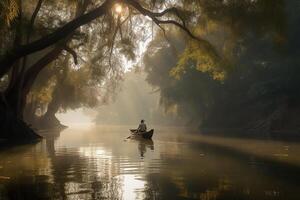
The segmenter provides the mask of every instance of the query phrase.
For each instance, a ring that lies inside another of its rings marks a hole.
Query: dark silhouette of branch
[[[183,19],[180,15],[178,9],[174,8],[168,8],[161,12],[153,12],[143,7],[135,0],[105,0],[104,3],[95,9],[85,14],[84,14],[69,22],[52,33],[42,38],[28,44],[19,46],[7,53],[5,57],[0,61],[0,77],[1,77],[8,72],[15,61],[25,56],[41,50],[53,45],[62,40],[66,38],[71,34],[79,27],[86,24],[99,17],[104,15],[111,8],[113,3],[120,2],[130,5],[142,14],[151,18],[155,24],[162,28],[162,24],[172,24],[178,27],[182,30],[186,32],[190,37],[200,42],[207,47],[213,49],[210,43],[194,35],[186,26]],[[162,17],[168,13],[172,13],[181,20],[181,24],[175,20],[162,20],[158,18]]]
[[[74,32],[73,32],[69,35],[56,46],[45,55],[41,58],[35,63],[31,66],[29,68],[26,72],[24,76],[23,86],[22,84],[23,92],[24,94],[28,94],[28,93],[33,85],[39,73],[49,64],[58,58],[61,53],[64,49],[68,48],[67,44],[72,38],[74,34]],[[82,5],[76,12],[76,17],[83,15],[83,14],[87,7],[90,1],[89,0],[85,0]],[[77,55],[75,52],[76,58],[74,60],[75,64],[77,61]],[[69,48],[70,52],[74,51],[73,50]],[[78,46],[82,45],[82,43],[79,43]]]
[[[68,37],[63,40],[56,46],[45,55],[41,58],[35,63],[31,66],[29,68],[26,72],[24,77],[24,81],[23,86],[24,92],[26,95],[31,88],[38,75],[41,71],[43,69],[49,64],[58,58],[58,57],[64,49],[68,48],[67,44],[72,38],[74,34],[74,32],[72,32]],[[87,0],[83,2],[83,6],[79,9],[77,11],[76,15],[77,17],[82,15],[86,9],[90,1],[88,0]],[[82,43],[79,43],[78,46],[82,45]],[[70,51],[73,52],[72,48]],[[76,61],[77,59],[77,54],[76,56]]]
[[[26,45],[19,46],[7,54],[0,62],[0,78],[9,71],[13,63],[17,60],[22,57],[38,51],[46,48],[56,43],[65,38],[81,26],[84,25],[97,18],[104,15],[108,9],[112,6],[112,0],[106,0],[104,3],[92,11],[80,16],[61,27],[52,33],[40,39]]]
[[[39,0],[33,13],[31,17],[29,26],[27,30],[26,37],[26,44],[28,44],[29,43],[32,32],[36,18],[39,12],[43,2],[43,0]],[[17,87],[17,92],[19,97],[21,96],[22,90],[21,92],[22,86],[24,79],[25,70],[27,62],[27,56],[24,56],[22,62],[21,70],[18,76],[19,76],[19,85],[15,86]],[[23,101],[19,101],[18,104],[17,109],[20,109],[22,102]]]
[[[39,0],[33,13],[30,20],[30,24],[27,35],[27,42],[29,42],[30,34],[31,36],[32,29],[34,25],[36,17],[37,17],[38,13],[39,12],[41,7],[44,0]]]
[[[161,24],[172,24],[178,27],[184,31],[192,38],[196,40],[203,41],[203,39],[196,37],[186,26],[183,19],[180,15],[178,9],[174,7],[165,9],[161,12],[157,13],[158,12],[153,12],[141,6],[137,1],[133,0],[125,0],[125,2],[126,2],[137,10],[142,14],[149,17],[160,27]],[[182,22],[182,24],[174,20],[161,20],[157,17],[161,17],[168,13],[174,13]]]
[[[117,20],[117,24],[113,34],[112,37],[112,41],[110,46],[109,59],[109,66],[111,70],[112,66],[111,60],[113,52],[115,39],[120,27],[120,15],[119,15]]]
[[[75,65],[79,64],[78,63],[78,57],[76,52],[71,48],[66,45],[65,47],[64,45],[64,50],[65,50],[72,55]]]
[[[112,37],[112,42],[110,48],[109,59],[109,63],[110,69],[112,69],[112,65],[111,60],[113,52],[115,40],[116,36],[119,30],[122,38],[121,27],[127,20],[128,20],[130,16],[128,16],[122,21],[120,21],[121,17],[122,16],[118,16],[116,29],[115,29],[114,33]]]
[[[163,25],[170,24],[174,25],[184,31],[188,36],[197,41],[207,49],[209,49],[213,51],[214,55],[218,58],[219,58],[219,56],[214,47],[207,41],[201,38],[194,35],[189,29],[180,14],[178,9],[174,7],[165,9],[161,12],[153,12],[141,6],[141,4],[135,0],[124,0],[124,2],[125,2],[133,7],[137,10],[142,14],[151,18],[153,21],[159,28],[163,30],[163,31],[165,35],[165,29],[161,26]],[[173,14],[181,20],[181,23],[175,20],[170,19],[166,20],[158,19],[162,17],[168,13],[172,13]]]
[[[51,63],[54,60],[60,55],[63,50],[63,47],[59,46],[57,46],[44,56],[40,59],[34,64],[26,71],[23,85],[24,93],[28,93],[28,92],[31,88],[38,75],[44,67]]]

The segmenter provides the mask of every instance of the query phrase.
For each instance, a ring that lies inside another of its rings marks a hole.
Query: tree
[[[173,7],[167,8],[160,12],[156,11],[171,3],[165,4],[146,1],[140,3],[134,0],[118,1],[108,0],[101,2],[94,2],[87,0],[85,1],[75,1],[77,8],[76,13],[66,9],[67,13],[61,15],[62,17],[57,22],[61,22],[62,26],[51,24],[47,27],[41,26],[40,32],[46,32],[41,38],[32,40],[28,39],[25,43],[21,34],[22,26],[27,23],[23,23],[23,19],[29,18],[24,15],[24,9],[31,8],[29,4],[18,2],[19,10],[19,14],[10,30],[16,34],[14,45],[4,53],[0,62],[0,77],[3,78],[7,73],[11,71],[9,78],[10,83],[3,96],[4,105],[11,104],[3,107],[11,109],[15,116],[23,112],[25,99],[39,73],[44,68],[59,56],[64,49],[68,52],[77,60],[77,54],[72,48],[76,47],[81,50],[81,41],[85,38],[81,35],[86,33],[81,29],[77,32],[78,28],[89,23],[86,29],[91,30],[95,30],[99,24],[98,30],[102,28],[101,33],[103,37],[101,49],[98,56],[90,59],[97,59],[94,62],[100,61],[100,65],[111,67],[120,62],[112,59],[118,56],[114,55],[122,53],[129,58],[135,58],[131,49],[134,47],[134,29],[141,19],[138,15],[148,16],[152,21],[162,29],[164,24],[171,24],[176,26],[183,30],[191,37],[197,40],[207,46],[210,46],[207,42],[193,35],[186,25],[184,18],[182,17],[180,9]],[[45,4],[46,9],[42,7],[42,3],[38,2],[34,13],[31,18],[35,18],[41,11],[45,12],[56,4],[54,3]],[[27,56],[35,56],[38,51],[40,55],[35,63],[26,62]],[[116,13],[112,11],[117,3],[124,8],[124,13]],[[28,66],[19,68],[22,60]],[[49,16],[50,22],[56,22],[56,21]],[[68,7],[62,4],[64,9]],[[47,29],[53,30],[48,33]],[[79,37],[75,38],[78,33]],[[84,11],[88,8],[87,12]]]
[[[210,41],[217,48],[220,55],[231,63],[232,67],[213,65],[208,66],[201,62],[207,53],[197,49],[187,41],[179,34],[175,33],[169,35],[170,44],[163,42],[162,35],[157,35],[149,47],[144,57],[145,69],[148,75],[148,81],[159,89],[162,103],[165,107],[171,109],[176,108],[178,115],[182,115],[189,119],[196,126],[201,125],[202,128],[245,128],[263,130],[298,129],[299,111],[299,64],[298,60],[299,52],[295,46],[298,42],[299,26],[299,16],[295,8],[297,1],[255,1],[250,8],[241,1],[227,1],[229,4],[224,4],[219,1],[206,2],[202,7],[205,18],[204,24],[198,23],[202,30],[199,34]],[[226,74],[222,79],[216,79],[216,73],[220,70]],[[177,55],[172,53],[172,45],[177,51]],[[258,23],[254,23],[253,19],[259,19]],[[242,14],[235,16],[240,10]],[[276,11],[276,18],[272,17]],[[223,12],[214,12],[219,10]],[[276,3],[275,7],[272,3]]]

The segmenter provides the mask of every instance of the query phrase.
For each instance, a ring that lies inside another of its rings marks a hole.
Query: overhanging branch
[[[125,2],[126,2],[132,6],[142,14],[149,17],[160,27],[161,24],[172,24],[178,27],[184,31],[192,38],[196,40],[202,41],[204,40],[197,37],[187,28],[185,23],[183,19],[179,13],[178,9],[174,7],[165,9],[161,12],[153,12],[141,6],[137,1],[133,0],[125,0]],[[161,17],[168,13],[172,13],[182,21],[182,24],[174,20],[162,20],[158,18]]]
[[[76,52],[71,48],[66,45],[65,47],[64,45],[64,50],[65,50],[72,55],[75,65],[79,64],[78,63],[78,57]]]
[[[118,31],[120,31],[121,38],[122,38],[122,34],[121,29],[122,25],[128,20],[130,16],[127,16],[122,22],[121,20],[121,16],[118,16],[117,23],[115,30],[112,37],[112,42],[110,47],[109,58],[109,65],[111,70],[112,68],[112,64],[111,60],[113,52],[115,40],[117,35]]]
[[[187,27],[178,9],[176,8],[168,8],[161,12],[153,12],[141,6],[138,1],[134,0],[105,0],[104,3],[95,9],[85,14],[84,14],[69,22],[52,33],[42,38],[28,44],[19,46],[8,53],[4,58],[0,60],[0,78],[9,71],[14,62],[23,57],[27,55],[31,54],[49,47],[63,40],[73,33],[77,28],[88,23],[97,18],[104,15],[111,8],[113,3],[120,2],[131,6],[140,13],[151,18],[155,24],[162,28],[162,25],[167,24],[172,24],[176,26],[188,34],[192,38],[198,41],[207,48],[213,49],[212,45],[208,42],[194,35]],[[168,20],[160,19],[167,14],[171,14],[181,20],[181,22],[176,21],[175,19]]]
[[[137,10],[142,14],[151,18],[155,24],[165,32],[165,29],[161,26],[164,25],[170,24],[174,25],[179,28],[187,34],[188,36],[197,41],[206,48],[209,49],[213,50],[214,53],[216,57],[219,57],[218,53],[217,53],[212,45],[207,41],[201,38],[194,35],[187,26],[185,22],[180,14],[178,9],[174,7],[165,9],[161,12],[153,12],[141,6],[142,5],[135,0],[124,0],[125,2],[133,7]],[[168,13],[172,13],[173,14],[181,20],[181,23],[175,20],[170,19],[166,20],[159,19]]]
[[[74,31],[79,27],[86,24],[95,19],[105,14],[108,9],[112,6],[112,0],[107,0],[97,8],[85,14],[80,16],[61,27],[52,33],[40,39],[30,43],[26,45],[22,45],[11,51],[0,61],[0,78],[9,71],[14,62],[24,56],[28,55],[46,48],[62,40],[70,35]]]

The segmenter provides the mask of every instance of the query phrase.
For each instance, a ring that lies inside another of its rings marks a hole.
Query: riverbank
[[[69,127],[65,126],[58,126],[60,127],[56,127],[47,129],[35,129],[30,131],[34,133],[34,137],[26,138],[4,138],[0,138],[0,150],[2,147],[6,148],[7,147],[19,145],[28,144],[33,144],[40,141],[44,138],[50,135],[53,136],[59,136],[60,132]]]

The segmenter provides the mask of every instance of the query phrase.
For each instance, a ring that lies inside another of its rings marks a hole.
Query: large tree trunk
[[[40,71],[51,62],[57,58],[72,35],[75,29],[80,26],[80,19],[76,19],[74,23],[70,23],[49,36],[31,43],[30,44],[20,45],[19,37],[16,38],[16,46],[14,51],[12,54],[8,54],[0,63],[0,77],[6,74],[11,69],[12,63],[14,67],[11,74],[10,84],[4,93],[0,93],[0,140],[3,139],[13,142],[25,142],[42,138],[37,134],[23,121],[23,114],[26,102],[27,95]],[[26,55],[30,54],[29,51],[35,52],[63,39],[67,38],[60,42],[59,46],[54,47],[52,50],[33,65],[25,73],[26,59]],[[49,108],[44,118],[45,121],[55,123],[56,125],[60,124],[55,115],[59,108],[59,104],[54,101],[49,106]],[[38,4],[31,20],[31,25],[28,34],[31,30],[35,19],[43,1],[39,0]],[[83,5],[78,7],[77,16],[82,15],[87,6],[89,1],[85,0]],[[96,10],[84,16],[83,21],[89,20],[91,18],[95,17]],[[105,10],[105,3],[97,10],[101,12],[96,15],[103,15]],[[21,65],[21,59],[24,55],[22,67]],[[29,33],[28,35],[26,42],[29,43]]]
[[[3,139],[7,140],[11,142],[17,142],[15,143],[31,141],[40,139],[42,137],[37,134],[25,123],[17,117],[16,116],[13,110],[11,109],[2,93],[0,93],[0,138]]]
[[[34,97],[33,95],[30,97],[30,101],[27,103],[26,104],[24,110],[23,117],[24,115],[24,121],[28,123],[33,125],[33,127],[36,123],[37,125],[38,115],[37,117],[36,112],[38,108],[38,103]]]
[[[39,123],[42,129],[49,129],[64,128],[67,126],[62,125],[55,115],[59,110],[61,106],[61,89],[60,84],[58,84],[53,92],[52,96],[52,100],[48,105],[48,107],[46,113],[40,118]]]
[[[54,100],[50,102],[48,106],[47,112],[41,117],[40,122],[41,128],[48,129],[50,129],[63,128],[67,126],[62,125],[58,119],[56,118],[55,114],[59,111],[60,105],[60,104],[59,100],[53,99]]]

